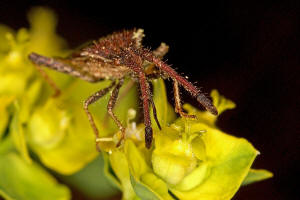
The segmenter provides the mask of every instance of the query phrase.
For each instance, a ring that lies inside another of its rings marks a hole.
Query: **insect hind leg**
[[[55,93],[54,92],[53,97],[58,97],[61,93],[60,89],[59,89],[55,83],[42,68],[40,65],[42,65],[44,61],[45,60],[41,60],[39,56],[37,55],[39,54],[32,53],[29,55],[29,59],[33,62],[34,65],[41,75],[50,86],[54,89]]]
[[[112,82],[110,86],[99,91],[90,96],[89,98],[85,100],[84,105],[84,109],[88,117],[88,119],[96,137],[96,146],[98,151],[100,151],[98,144],[99,140],[99,132],[96,126],[94,119],[91,114],[88,108],[89,105],[95,102],[100,98],[106,94],[115,86],[115,82]]]

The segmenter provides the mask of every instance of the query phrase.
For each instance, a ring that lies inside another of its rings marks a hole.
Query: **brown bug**
[[[195,116],[184,113],[181,107],[179,91],[179,85],[183,86],[200,103],[212,114],[217,115],[217,110],[209,99],[196,87],[179,74],[167,64],[161,60],[162,56],[168,51],[168,46],[162,43],[160,47],[154,51],[144,48],[141,43],[144,36],[142,29],[133,29],[114,33],[98,40],[77,52],[66,58],[51,58],[40,55],[36,53],[31,53],[28,58],[34,63],[50,85],[56,90],[56,94],[59,94],[59,90],[54,83],[40,67],[42,65],[61,72],[66,73],[90,82],[97,82],[107,78],[113,81],[110,86],[97,92],[88,98],[84,103],[84,108],[97,139],[99,138],[99,133],[92,116],[87,107],[96,101],[111,90],[113,90],[107,106],[108,113],[118,126],[122,134],[117,146],[119,146],[125,137],[125,128],[112,111],[117,99],[119,90],[123,83],[125,77],[129,76],[136,80],[139,84],[140,88],[144,114],[145,134],[145,146],[150,149],[153,138],[153,132],[151,126],[150,113],[149,109],[152,104],[154,117],[159,128],[160,128],[150,90],[148,80],[151,77],[158,77],[171,78],[173,82],[175,102],[175,111],[183,117],[195,118]]]

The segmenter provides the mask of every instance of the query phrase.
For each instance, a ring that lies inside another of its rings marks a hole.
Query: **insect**
[[[118,147],[125,137],[125,128],[115,115],[113,109],[117,100],[118,94],[125,77],[131,77],[139,83],[144,114],[145,134],[145,145],[148,149],[152,146],[153,134],[150,117],[150,105],[152,106],[154,117],[159,129],[160,125],[157,119],[156,109],[153,101],[149,85],[149,79],[152,77],[160,77],[172,79],[173,85],[175,104],[175,111],[183,117],[194,118],[196,116],[186,114],[182,109],[180,100],[179,89],[179,85],[189,92],[201,104],[212,114],[217,115],[217,110],[210,100],[195,86],[179,74],[165,62],[161,59],[168,50],[168,46],[163,43],[158,49],[152,51],[142,46],[142,40],[144,36],[142,29],[134,29],[113,33],[98,40],[65,58],[51,58],[40,55],[36,53],[30,53],[29,58],[37,67],[46,80],[55,90],[58,96],[59,90],[51,79],[47,75],[40,66],[44,66],[60,72],[66,73],[90,82],[97,82],[105,79],[109,79],[113,82],[108,87],[97,92],[89,97],[84,103],[84,109],[95,134],[97,140],[99,137],[99,132],[96,126],[93,117],[87,107],[112,90],[111,96],[108,103],[107,109],[110,116],[118,126],[121,132],[121,137],[117,145]]]

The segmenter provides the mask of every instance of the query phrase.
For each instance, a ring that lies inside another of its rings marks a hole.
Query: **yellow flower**
[[[95,137],[82,107],[82,102],[92,94],[110,84],[109,80],[94,84],[88,83],[54,71],[45,69],[49,75],[62,90],[62,95],[58,98],[52,98],[53,91],[36,71],[34,66],[28,60],[28,54],[33,51],[48,56],[64,56],[71,52],[66,47],[66,43],[55,31],[57,20],[53,12],[48,9],[38,7],[31,10],[28,16],[31,28],[15,31],[4,25],[0,25],[0,184],[0,195],[10,199],[70,199],[70,193],[68,188],[57,183],[53,177],[30,156],[30,151],[37,155],[42,164],[60,174],[69,175],[76,173],[94,160],[98,154],[95,147]],[[247,140],[234,137],[222,132],[215,124],[217,118],[207,112],[201,112],[189,105],[183,105],[189,114],[197,115],[197,120],[192,120],[177,118],[173,108],[168,102],[163,79],[153,80],[154,100],[162,130],[159,130],[152,115],[152,121],[154,132],[154,144],[151,150],[145,149],[144,138],[144,125],[135,120],[135,116],[138,110],[138,98],[136,86],[131,80],[127,80],[121,90],[115,110],[116,114],[123,124],[127,124],[126,133],[127,137],[120,149],[115,146],[119,134],[117,127],[107,114],[106,107],[108,100],[106,95],[90,107],[101,136],[111,141],[101,140],[102,155],[105,161],[105,173],[123,192],[123,199],[181,199],[226,200],[231,198],[240,186],[271,177],[271,173],[265,170],[254,170],[250,168],[258,152]],[[214,90],[211,95],[219,112],[234,108],[235,104],[221,96]],[[28,192],[23,192],[24,188],[28,188]]]
[[[223,132],[216,127],[215,122],[217,117],[207,112],[201,112],[189,105],[183,105],[189,114],[193,114],[197,116],[197,120],[192,120],[179,118],[172,122],[173,117],[168,119],[169,116],[174,116],[173,110],[168,105],[164,90],[164,84],[162,80],[157,80],[153,82],[155,103],[162,106],[157,109],[158,115],[161,120],[167,122],[163,124],[161,131],[155,130],[155,142],[154,146],[150,151],[145,149],[144,145],[137,140],[127,139],[123,148],[112,150],[106,155],[117,179],[114,181],[119,182],[119,186],[123,193],[123,199],[174,199],[174,196],[179,199],[194,200],[200,199],[207,200],[227,200],[232,198],[243,182],[248,183],[268,178],[273,175],[265,170],[263,171],[249,170],[255,158],[259,153],[246,139],[234,137]],[[215,105],[221,113],[227,109],[232,109],[236,105],[231,101],[221,97],[215,89],[211,94]],[[141,139],[143,133],[140,128],[132,129],[131,135],[137,135]]]
[[[4,42],[0,49],[0,93],[1,107],[3,118],[0,125],[0,136],[3,135],[8,125],[9,116],[13,114],[13,122],[11,126],[10,132],[18,149],[26,160],[30,161],[27,144],[29,144],[31,149],[39,156],[41,160],[47,167],[64,174],[72,174],[83,168],[87,164],[93,160],[98,154],[95,147],[95,138],[86,116],[83,110],[82,103],[91,95],[102,88],[108,85],[110,81],[104,81],[97,84],[91,84],[51,70],[45,69],[49,75],[59,87],[62,91],[62,95],[58,98],[52,98],[53,91],[37,71],[34,66],[28,59],[28,54],[33,51],[48,56],[63,56],[70,52],[66,47],[64,40],[55,33],[55,28],[57,23],[57,19],[52,10],[47,9],[40,7],[36,7],[30,11],[28,16],[30,25],[30,29],[20,29],[16,34],[11,30],[5,26],[0,26],[0,40]],[[107,115],[106,106],[108,100],[106,96],[90,107],[95,119],[98,127],[101,131],[101,136],[105,136],[113,133],[118,129]],[[125,121],[127,110],[130,108],[137,109],[137,98],[135,85],[129,83],[132,87],[120,91],[121,94],[127,91],[128,95],[123,95],[121,103],[116,105],[116,113],[121,120]],[[15,101],[15,105],[10,109],[8,108]],[[124,88],[126,88],[128,81],[126,81]]]
[[[37,27],[37,21],[42,22],[45,27],[50,26],[54,28],[45,30],[44,34],[38,34],[39,30],[21,28],[17,32],[4,25],[0,25],[0,117],[0,195],[8,199],[70,199],[70,192],[68,188],[60,184],[42,167],[30,158],[27,145],[29,140],[28,133],[26,129],[30,117],[37,106],[45,103],[45,98],[50,95],[51,90],[45,86],[44,81],[38,76],[34,67],[28,60],[28,54],[43,41],[47,41],[47,45],[39,46],[40,50],[49,55],[53,55],[53,52],[62,53],[62,40],[54,33],[55,24],[51,18],[55,18],[51,10],[43,8],[35,8],[30,13],[31,18],[30,23],[30,27]],[[41,17],[41,13],[45,13],[46,17]],[[53,38],[48,38],[50,31]],[[47,193],[46,197],[42,195]]]

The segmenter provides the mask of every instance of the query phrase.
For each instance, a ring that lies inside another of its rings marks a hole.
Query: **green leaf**
[[[120,182],[116,176],[113,172],[109,159],[109,155],[105,152],[102,152],[102,156],[104,164],[104,167],[103,172],[105,176],[110,182],[111,183],[120,190],[121,190],[122,186],[121,186]]]
[[[15,101],[14,106],[15,111],[10,125],[10,134],[11,134],[15,145],[17,149],[25,160],[30,163],[31,162],[31,158],[30,158],[27,146],[27,144],[24,133],[24,129],[23,125],[20,120],[20,110],[19,105],[17,101]]]
[[[161,79],[156,79],[152,81],[153,89],[153,99],[157,112],[157,117],[160,124],[163,127],[167,126],[171,122],[176,119],[176,114],[173,107],[168,103],[167,95],[165,86],[164,81],[164,80],[160,78]],[[158,127],[154,119],[153,114],[151,111],[151,121],[155,130],[158,130]]]
[[[10,114],[7,109],[7,107],[11,104],[14,99],[14,97],[12,96],[1,96],[0,99],[0,131],[0,142],[3,134],[4,134],[8,124]]]
[[[273,173],[270,172],[270,171],[262,169],[250,169],[250,172],[249,170],[248,174],[244,180],[242,184],[243,186],[246,185],[256,182],[271,178],[272,176],[273,178]]]
[[[14,153],[8,153],[0,156],[0,195],[7,199],[12,200],[28,200],[26,199],[35,200],[54,200],[52,199],[61,200],[66,200],[70,199],[70,192],[67,187],[57,183],[55,179],[50,175],[42,168],[34,162],[30,164],[26,162]]]
[[[98,198],[104,199],[108,199],[113,196],[114,196],[119,193],[117,189],[114,185],[112,185],[104,174],[104,161],[102,156],[99,156],[82,169],[76,173],[69,176],[60,176],[61,179],[69,185],[79,191],[86,196],[91,198],[94,199]]]
[[[151,173],[146,173],[142,175],[140,179],[141,183],[139,184],[140,186],[140,188],[134,187],[137,194],[143,199],[147,199],[145,194],[149,195],[150,192],[151,194],[151,196],[155,196],[160,199],[165,200],[173,199],[170,195],[168,191],[168,187],[166,183],[161,179],[156,176],[155,174]],[[153,198],[148,198],[151,199],[155,199]],[[148,192],[146,191],[144,190],[148,190]],[[144,183],[144,188],[143,186]]]
[[[140,199],[145,200],[161,200],[161,198],[155,194],[152,190],[142,183],[141,183],[138,181],[132,176],[131,177],[131,183],[135,192]]]
[[[130,181],[130,174],[129,169],[128,162],[125,155],[121,150],[115,149],[109,154],[109,160],[112,168],[115,174],[118,178],[119,179],[123,194],[123,195],[122,199],[127,200],[132,200],[137,198],[137,197]]]

